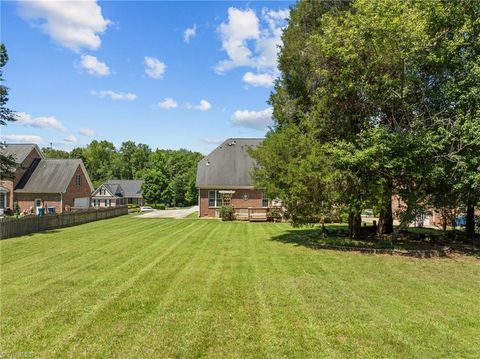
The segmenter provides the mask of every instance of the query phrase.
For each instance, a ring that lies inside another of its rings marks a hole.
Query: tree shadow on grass
[[[328,234],[324,234],[321,229],[317,228],[296,229],[293,228],[279,235],[273,236],[271,240],[317,250],[322,249],[327,250],[346,251],[350,251],[367,254],[380,254],[406,256],[420,258],[451,257],[456,254],[472,256],[480,258],[480,247],[478,243],[476,244],[451,241],[446,243],[435,240],[432,241],[424,239],[413,239],[405,238],[394,241],[386,240],[377,240],[372,235],[367,238],[358,240],[348,238],[341,227],[339,232],[331,227],[328,228]]]

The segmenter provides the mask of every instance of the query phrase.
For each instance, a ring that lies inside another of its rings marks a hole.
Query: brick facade
[[[234,189],[235,193],[232,195],[231,204],[235,209],[252,208],[262,208],[263,191],[254,189]],[[199,189],[199,217],[218,217],[217,211],[221,207],[221,203],[217,203],[217,207],[208,207],[208,189]],[[223,190],[220,188],[218,189],[210,189],[213,190]]]
[[[74,202],[75,198],[89,198],[89,204],[91,194],[89,185],[85,174],[80,165],[78,167],[71,179],[65,193],[61,195],[52,193],[15,193],[15,197],[21,212],[25,211],[29,212],[35,209],[35,200],[40,198],[43,207],[55,207],[56,213],[60,213],[74,206]],[[77,175],[80,175],[80,185],[77,186],[75,180]]]

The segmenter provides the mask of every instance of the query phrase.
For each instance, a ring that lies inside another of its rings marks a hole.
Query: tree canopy
[[[476,2],[426,0],[421,2],[389,0],[360,0],[356,1],[300,1],[291,10],[289,26],[285,29],[279,59],[280,77],[271,96],[275,125],[262,145],[253,154],[259,165],[255,172],[256,184],[267,187],[271,196],[280,196],[293,220],[297,224],[316,222],[332,209],[345,208],[348,212],[351,235],[358,236],[361,209],[375,208],[380,215],[379,234],[393,231],[391,205],[392,194],[400,196],[405,204],[398,214],[402,227],[435,203],[444,206],[472,206],[479,201],[480,117],[479,107],[480,61],[480,4]]]
[[[112,142],[94,140],[84,148],[78,147],[69,152],[55,149],[44,148],[43,152],[47,158],[79,158],[83,160],[90,177],[95,187],[97,187],[107,180],[116,179],[144,179],[143,196],[148,203],[164,204],[169,206],[190,205],[196,204],[198,199],[195,183],[197,163],[204,156],[199,153],[183,149],[177,150],[170,150],[158,149],[153,152],[148,145],[129,141],[123,142],[118,151]]]

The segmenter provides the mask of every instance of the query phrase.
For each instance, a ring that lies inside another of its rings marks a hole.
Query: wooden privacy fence
[[[71,212],[66,212],[59,214],[51,214],[43,216],[9,217],[0,218],[0,239],[4,239],[42,231],[77,225],[93,221],[115,217],[128,214],[128,206],[116,206],[118,207],[100,208],[93,208]]]

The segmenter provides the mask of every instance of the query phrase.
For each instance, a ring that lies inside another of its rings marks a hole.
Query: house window
[[[105,207],[110,207],[111,205],[111,200],[110,199],[106,199],[105,202]]]
[[[94,207],[99,207],[100,205],[100,200],[98,199],[94,199],[93,202]]]
[[[4,193],[0,193],[0,208],[6,208],[6,194]]]
[[[208,206],[211,207],[219,207],[221,201],[219,192],[216,190],[209,190],[208,193]]]
[[[262,207],[268,207],[269,201],[268,197],[266,193],[267,192],[262,192]]]
[[[76,175],[75,180],[75,182],[76,186],[80,186],[81,182],[81,177],[80,175]]]

